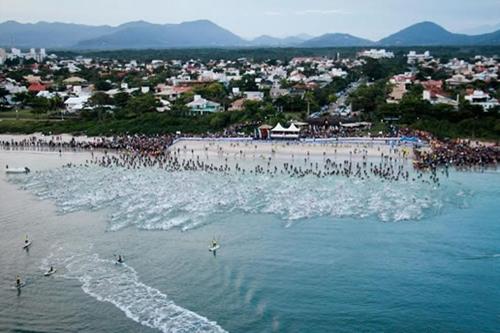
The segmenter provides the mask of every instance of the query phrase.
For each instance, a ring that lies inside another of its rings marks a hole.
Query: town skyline
[[[226,0],[219,0],[208,3],[196,0],[189,0],[181,3],[161,2],[154,0],[144,0],[140,9],[135,2],[129,0],[100,2],[93,0],[80,4],[62,4],[58,1],[51,0],[45,1],[42,7],[30,0],[0,0],[0,21],[12,20],[23,23],[50,22],[60,22],[93,25],[106,25],[115,26],[132,21],[145,21],[158,24],[175,23],[204,19],[212,21],[244,38],[253,38],[263,35],[282,37],[301,34],[316,36],[334,32],[349,33],[360,37],[376,40],[416,22],[425,21],[433,21],[454,32],[472,34],[490,32],[498,29],[500,6],[498,1],[486,0],[479,6],[475,3],[445,0],[438,3],[428,0],[420,1],[419,3],[384,0],[373,7],[371,3],[364,0],[352,1],[348,4],[337,1],[311,0],[307,2],[278,0],[266,4],[258,2],[242,3]]]

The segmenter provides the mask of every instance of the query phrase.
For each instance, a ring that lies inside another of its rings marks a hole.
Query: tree
[[[145,94],[143,95],[135,96],[130,99],[127,104],[126,108],[129,112],[134,113],[140,114],[148,112],[154,112],[158,104],[154,96],[150,94]]]
[[[107,81],[108,80],[101,80],[103,79],[99,80],[95,83],[95,89],[99,91],[107,91],[111,89],[112,89],[112,84]]]
[[[194,92],[210,100],[213,100],[218,102],[222,102],[227,95],[223,85],[219,83],[211,83],[210,85],[198,87],[194,89]]]
[[[120,108],[122,108],[126,107],[128,102],[130,98],[130,96],[128,93],[124,92],[120,92],[113,96],[113,98],[112,101],[114,105]]]
[[[89,100],[89,104],[92,106],[97,106],[110,105],[112,102],[112,100],[106,93],[102,92],[97,92],[93,94]]]

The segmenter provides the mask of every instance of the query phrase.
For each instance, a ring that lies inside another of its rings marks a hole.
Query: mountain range
[[[25,24],[12,21],[0,22],[0,46],[25,48],[36,47],[55,49],[103,50],[124,49],[219,47],[353,47],[376,46],[436,46],[469,45],[500,45],[500,30],[486,34],[472,35],[453,33],[432,22],[423,22],[415,24],[378,41],[373,41],[354,36],[346,33],[329,33],[316,37],[305,35],[300,35],[281,38],[264,35],[251,40],[244,39],[208,20],[198,20],[176,24],[156,24],[140,21],[126,23],[115,27],[109,26],[95,26],[65,23],[54,23],[42,22]]]

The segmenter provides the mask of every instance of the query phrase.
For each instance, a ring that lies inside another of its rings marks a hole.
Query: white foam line
[[[66,257],[67,258],[59,259],[58,266],[65,266],[66,271],[62,276],[69,279],[76,279],[82,283],[82,290],[87,294],[102,302],[109,302],[125,313],[127,317],[145,326],[160,330],[165,333],[191,333],[226,332],[217,323],[177,305],[164,294],[158,290],[139,281],[136,271],[131,267],[124,264],[118,266],[112,261],[99,258],[97,254]],[[53,262],[58,259],[48,258]]]

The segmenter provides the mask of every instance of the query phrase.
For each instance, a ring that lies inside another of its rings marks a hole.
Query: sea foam
[[[152,168],[133,170],[122,168],[107,168],[93,166],[56,169],[37,173],[15,179],[23,188],[32,192],[41,198],[54,201],[62,214],[82,210],[97,210],[105,208],[109,211],[109,230],[114,231],[130,226],[150,230],[166,230],[177,227],[186,230],[212,222],[216,216],[235,213],[271,214],[279,217],[289,225],[295,221],[319,217],[341,218],[345,217],[364,218],[372,216],[383,222],[394,222],[420,219],[437,214],[447,205],[462,206],[468,195],[462,189],[443,186],[439,187],[419,181],[406,181],[392,182],[373,179],[362,180],[339,177],[318,178],[311,176],[295,179],[285,175],[246,174],[228,173],[229,174],[188,171],[168,172],[164,170]]]
[[[82,284],[81,288],[87,294],[101,302],[109,302],[125,313],[127,317],[145,326],[157,329],[166,333],[191,333],[226,332],[220,326],[204,317],[177,305],[162,292],[139,281],[137,273],[133,268],[125,264],[117,264],[113,261],[100,258],[97,254],[85,253],[80,253],[76,255],[71,255],[60,249],[44,260],[42,267],[47,267],[48,264],[58,267],[58,275],[68,279],[78,280]]]

